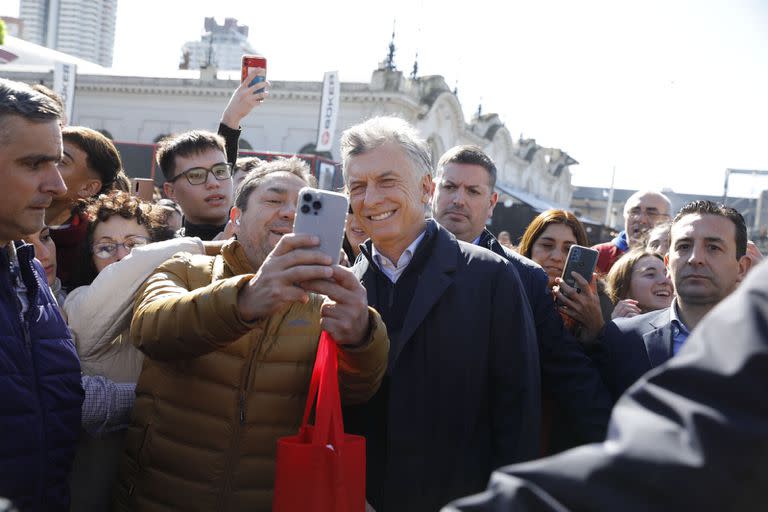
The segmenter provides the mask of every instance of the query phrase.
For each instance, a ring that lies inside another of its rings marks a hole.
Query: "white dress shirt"
[[[389,259],[377,250],[375,244],[372,244],[372,256],[375,263],[385,275],[389,278],[392,283],[396,283],[407,267],[410,263],[417,247],[424,237],[426,231],[422,231],[420,235],[409,245],[401,255],[396,264]]]

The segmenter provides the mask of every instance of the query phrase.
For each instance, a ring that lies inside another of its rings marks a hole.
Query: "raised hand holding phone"
[[[370,325],[367,304],[367,293],[352,271],[335,263],[332,267],[332,275],[330,279],[314,279],[299,283],[303,289],[327,296],[321,311],[321,327],[330,334],[336,342],[342,345],[356,345],[364,341]],[[313,235],[319,238],[319,251],[335,262],[339,262],[348,207],[348,198],[343,194],[307,187],[299,190],[297,207],[294,222],[294,236]]]
[[[248,87],[251,87],[266,80],[266,73],[267,63],[266,58],[258,55],[242,55],[241,82],[248,82]],[[253,90],[255,92],[262,92],[263,88]],[[254,70],[263,70],[262,72],[258,72],[253,75]]]
[[[283,236],[264,261],[254,276],[238,293],[237,307],[242,318],[247,321],[268,317],[295,302],[307,303],[309,299],[308,292],[297,284],[307,281],[330,279],[334,273],[331,265],[334,260],[318,250],[319,240],[316,236],[304,234],[300,235],[290,233]]]
[[[233,129],[239,129],[241,120],[245,117],[257,106],[264,102],[269,94],[268,89],[270,84],[266,79],[266,59],[261,58],[265,67],[259,67],[243,66],[241,73],[241,82],[238,87],[233,93],[222,116],[221,122],[225,125]],[[243,56],[244,59],[249,56]]]
[[[339,261],[343,240],[344,231],[348,209],[348,198],[343,194],[308,187],[304,187],[299,191],[294,224],[294,234],[311,234],[320,237],[320,250],[327,255],[335,262]]]

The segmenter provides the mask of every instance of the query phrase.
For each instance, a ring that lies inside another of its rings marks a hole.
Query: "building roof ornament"
[[[396,71],[396,67],[394,62],[394,58],[396,49],[395,44],[395,28],[396,20],[393,20],[393,29],[390,43],[388,47],[388,51],[386,59],[380,64],[379,69],[382,70],[392,71]]]

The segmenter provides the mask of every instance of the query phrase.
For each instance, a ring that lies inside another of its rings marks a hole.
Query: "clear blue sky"
[[[458,82],[459,96],[468,120],[482,100],[483,112],[498,112],[512,134],[535,138],[542,145],[562,148],[582,164],[572,167],[575,185],[609,186],[612,166],[617,168],[616,185],[621,188],[670,187],[680,192],[721,194],[725,167],[768,169],[768,2],[761,0],[669,0],[619,1],[527,0],[457,2],[432,0],[257,2],[229,0],[119,0],[114,66],[158,73],[177,67],[182,43],[201,36],[204,16],[233,17],[250,26],[250,43],[269,59],[269,76],[276,80],[320,80],[324,71],[337,69],[344,81],[367,81],[379,61],[383,59],[396,18],[396,65],[408,74],[418,49],[420,75],[442,74],[451,86]],[[768,178],[734,177],[731,188],[734,194],[750,194],[768,187]],[[18,0],[0,0],[0,14],[18,14]]]

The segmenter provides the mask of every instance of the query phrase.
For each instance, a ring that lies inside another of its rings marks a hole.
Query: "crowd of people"
[[[718,441],[738,449],[739,473],[724,493],[744,510],[764,501],[766,430],[745,426],[747,409],[766,426],[768,404],[719,394],[716,386],[737,394],[760,392],[735,385],[765,385],[766,320],[765,265],[752,273],[763,255],[748,240],[743,216],[732,208],[701,199],[673,212],[668,197],[657,191],[638,191],[625,202],[623,231],[612,241],[596,245],[597,265],[591,280],[575,272],[570,285],[563,274],[570,246],[590,246],[585,227],[571,211],[552,209],[535,217],[515,246],[508,232],[493,233],[486,227],[497,201],[495,163],[479,146],[452,147],[434,164],[427,144],[412,125],[396,117],[375,117],[346,129],[341,136],[342,171],[350,205],[343,250],[336,262],[320,251],[317,236],[292,233],[299,189],[317,184],[307,164],[297,157],[275,159],[238,158],[239,122],[269,96],[250,81],[265,70],[257,69],[234,91],[216,133],[196,129],[161,140],[156,157],[164,179],[161,198],[148,202],[133,195],[118,152],[110,140],[88,127],[66,126],[60,101],[46,89],[0,79],[0,174],[6,182],[0,207],[0,420],[0,494],[22,511],[271,510],[277,438],[295,434],[302,417],[321,330],[328,332],[339,347],[339,382],[346,430],[366,437],[366,508],[379,511],[433,511],[449,504],[451,510],[636,510],[689,508],[673,490],[696,484],[694,466],[714,481],[724,470],[689,461],[697,456],[724,457]],[[721,331],[740,351],[731,354],[711,332],[722,327],[710,312],[731,295],[742,304],[719,307],[720,317],[746,317],[743,330]],[[690,500],[706,510],[706,489]],[[567,451],[556,458],[504,467]],[[734,429],[726,411],[743,421]],[[669,478],[668,491],[656,480]]]

